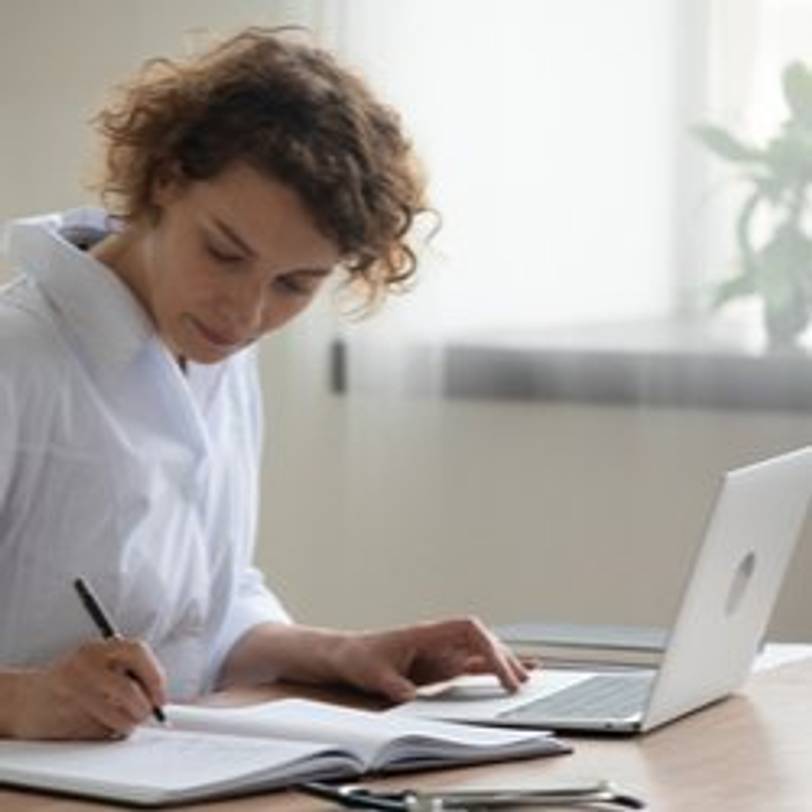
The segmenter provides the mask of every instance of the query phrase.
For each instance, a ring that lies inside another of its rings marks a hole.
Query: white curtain
[[[696,240],[694,224],[674,214],[688,177],[698,189],[699,150],[684,147],[686,127],[703,111],[702,86],[690,86],[680,69],[702,59],[706,3],[695,0],[440,0],[355,0],[322,6],[336,45],[402,113],[431,175],[431,198],[443,217],[443,229],[423,255],[418,288],[375,320],[347,328],[353,382],[392,393],[414,386],[424,391],[442,378],[432,366],[445,341],[489,331],[532,332],[546,327],[667,315],[683,305],[681,278],[697,279],[697,267],[676,269],[676,261],[697,263],[696,251],[685,251],[686,240]],[[687,172],[675,166],[678,154],[696,163]],[[414,345],[421,347],[420,361],[415,363]]]

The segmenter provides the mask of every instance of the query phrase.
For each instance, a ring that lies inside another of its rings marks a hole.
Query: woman
[[[102,188],[107,211],[86,209],[16,222],[7,231],[8,256],[19,273],[0,298],[0,735],[28,738],[90,738],[125,735],[168,699],[190,699],[210,689],[282,679],[309,683],[344,683],[400,701],[413,696],[416,685],[466,672],[493,672],[509,691],[526,679],[526,671],[476,619],[462,618],[379,632],[344,633],[295,625],[252,566],[261,434],[261,404],[254,359],[256,340],[297,316],[336,272],[372,306],[411,275],[416,262],[404,239],[414,218],[424,209],[422,184],[396,116],[328,55],[278,32],[250,29],[188,63],[152,62],[96,120],[107,149]],[[120,626],[121,637],[100,641],[71,587],[80,575],[92,584]]]

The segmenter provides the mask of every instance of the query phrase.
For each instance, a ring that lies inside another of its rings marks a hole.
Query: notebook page
[[[246,736],[276,737],[290,741],[304,740],[345,747],[367,765],[376,752],[390,737],[385,724],[379,721],[376,714],[308,700],[284,699],[259,704],[229,708],[209,708],[198,706],[169,705],[164,708],[168,717],[176,727],[186,730],[215,731]]]
[[[296,775],[316,756],[326,750],[323,746],[311,743],[274,741],[141,727],[126,740],[97,742],[0,741],[0,780],[37,787],[148,802],[181,797],[207,788],[213,791],[262,783],[289,772]],[[347,759],[328,756],[315,772],[310,765],[304,774],[348,772]]]
[[[185,729],[219,729],[246,735],[267,735],[293,739],[308,739],[342,745],[355,751],[368,766],[381,766],[381,755],[397,750],[398,742],[408,743],[408,758],[423,754],[436,759],[444,754],[454,758],[467,750],[496,751],[548,738],[547,734],[537,731],[479,728],[424,719],[402,717],[391,713],[358,710],[309,700],[288,699],[237,708],[204,708],[188,706],[169,706],[165,711],[176,725]]]

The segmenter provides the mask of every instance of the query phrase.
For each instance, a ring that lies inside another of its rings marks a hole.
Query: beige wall
[[[207,29],[225,33],[247,24],[314,23],[314,3],[289,0],[240,0],[231,3],[214,0],[137,0],[72,0],[68,4],[44,0],[5,0],[0,5],[0,31],[4,32],[0,52],[0,138],[1,218],[51,207],[62,207],[87,198],[79,180],[87,174],[93,138],[86,122],[104,99],[108,88],[151,56],[182,52],[185,44],[195,45],[197,32]]]
[[[309,622],[350,626],[378,625],[438,614],[474,611],[495,622],[530,617],[660,623],[670,618],[721,469],[808,441],[811,427],[808,417],[570,407],[565,405],[476,403],[334,397],[327,392],[326,345],[336,325],[324,304],[289,331],[268,341],[262,352],[269,420],[259,560],[295,613]],[[91,140],[85,123],[108,86],[153,53],[176,51],[185,31],[204,25],[230,29],[247,22],[317,21],[319,3],[189,0],[122,2],[115,0],[4,0],[0,5],[0,217],[60,208],[88,199],[79,182],[87,166]],[[812,603],[805,584],[812,560],[812,539],[806,534],[776,616],[777,635],[812,640]]]
[[[96,200],[83,186],[94,172],[94,138],[88,121],[104,100],[111,85],[127,77],[148,57],[181,53],[198,42],[202,32],[227,33],[245,25],[298,23],[314,27],[319,21],[318,2],[309,0],[173,0],[164,3],[157,0],[72,0],[64,3],[51,0],[3,0],[0,4],[0,198],[0,222],[14,216],[59,209]]]
[[[662,410],[487,402],[385,401],[372,398],[324,399],[322,408],[300,402],[293,387],[272,395],[279,418],[268,467],[266,533],[261,553],[296,614],[307,620],[353,626],[390,624],[441,613],[475,612],[496,623],[529,618],[667,624],[674,611],[717,486],[719,471],[807,443],[812,425],[808,416]],[[807,584],[812,565],[812,534],[807,526],[771,627],[776,638],[812,640],[812,607]]]

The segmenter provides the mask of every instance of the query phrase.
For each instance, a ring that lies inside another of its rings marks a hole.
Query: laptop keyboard
[[[624,719],[636,713],[641,713],[651,685],[652,676],[600,675],[588,679],[557,692],[499,714],[499,720],[529,721],[551,719]]]

